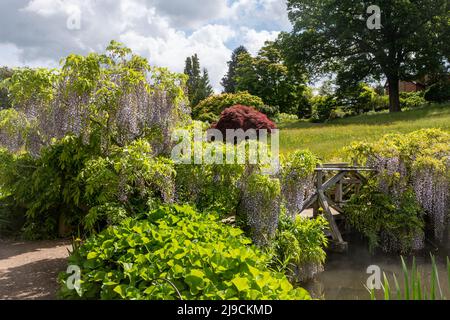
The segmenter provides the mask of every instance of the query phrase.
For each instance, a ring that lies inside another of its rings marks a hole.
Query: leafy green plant
[[[104,54],[92,53],[85,56],[71,54],[62,60],[62,67],[58,69],[37,69],[23,68],[15,70],[12,76],[3,82],[9,94],[11,101],[23,127],[18,126],[17,130],[26,130],[25,138],[18,141],[12,148],[0,139],[0,145],[4,145],[12,151],[16,151],[22,148],[35,156],[39,155],[42,148],[51,145],[54,139],[59,140],[68,135],[83,137],[84,142],[99,141],[102,153],[107,154],[112,146],[117,145],[122,147],[139,138],[150,138],[156,154],[163,153],[169,144],[170,134],[176,125],[184,123],[188,115],[185,105],[184,87],[186,76],[169,72],[166,68],[151,67],[146,59],[135,54],[118,42],[112,41]],[[0,136],[9,134],[7,125],[0,120]],[[14,140],[17,134],[15,130],[11,135]],[[7,110],[1,112],[11,112]]]
[[[328,240],[324,232],[328,227],[328,223],[322,216],[315,219],[308,219],[298,216],[294,219],[285,215],[281,215],[276,236],[272,244],[272,248],[274,256],[273,264],[276,269],[284,271],[288,276],[292,282],[302,282],[309,279],[322,270],[326,257],[325,249],[328,245]]]
[[[377,95],[374,89],[365,83],[361,82],[354,85],[348,86],[341,86],[337,92],[337,96],[338,104],[348,113],[354,115],[365,113],[374,110],[375,108],[376,99]]]
[[[246,184],[247,178],[254,172],[259,172],[269,165],[261,161],[257,164],[265,153],[270,159],[271,155],[268,145],[254,140],[244,141],[235,145],[218,141],[206,142],[208,135],[203,123],[194,122],[194,124],[186,128],[190,139],[189,143],[183,146],[190,150],[184,154],[175,162],[176,176],[176,200],[181,203],[188,203],[195,206],[200,211],[218,212],[222,217],[235,216],[242,197],[242,189]],[[234,158],[230,157],[227,151],[234,151]],[[204,141],[196,141],[197,137],[202,137]]]
[[[284,113],[280,113],[275,119],[277,123],[292,122],[298,121],[299,119],[300,118],[296,115],[293,115]]]
[[[391,286],[387,276],[384,273],[384,284],[382,288],[384,300],[448,300],[444,292],[444,288],[441,284],[441,281],[436,262],[436,258],[431,254],[431,276],[429,282],[418,269],[415,257],[413,259],[411,270],[407,265],[403,257],[401,258],[403,277],[403,289],[394,273],[393,276],[395,287],[395,291]],[[448,289],[450,289],[450,261],[447,257],[447,269]],[[372,300],[376,300],[376,295],[373,289],[369,290]]]
[[[57,234],[58,216],[63,212],[70,213],[74,213],[73,208],[64,208],[61,191],[58,182],[66,177],[67,171],[60,170],[58,174],[54,174],[54,169],[59,166],[59,162],[55,161],[51,161],[48,165],[42,166],[39,161],[33,158],[27,153],[15,155],[4,149],[0,151],[0,191],[4,196],[0,201],[4,212],[3,216],[16,217],[19,219],[21,215],[26,214],[26,222],[19,228],[23,227],[26,237],[32,240],[47,237],[53,237]],[[56,160],[49,153],[46,153],[46,159]],[[73,159],[74,163],[77,161]]]
[[[424,221],[422,211],[415,198],[414,193],[410,190],[405,191],[398,199],[394,199],[388,195],[379,190],[376,182],[372,181],[364,187],[359,194],[352,196],[351,200],[345,207],[345,215],[349,224],[368,239],[369,249],[372,251],[380,246],[385,252],[401,252],[406,253],[416,249],[422,249],[424,238]]]
[[[315,122],[319,122],[319,123],[328,121],[330,118],[334,109],[337,107],[335,98],[332,96],[317,96],[312,99],[312,121]]]
[[[0,154],[0,159],[4,160],[0,163],[1,192],[10,195],[9,202],[5,202],[3,208],[12,210],[11,214],[25,212],[26,216],[24,235],[28,238],[35,239],[53,237],[59,235],[64,236],[60,227],[65,225],[68,232],[79,229],[89,232],[101,230],[105,225],[119,222],[123,217],[131,216],[142,210],[148,210],[154,202],[172,202],[174,195],[175,171],[170,160],[154,156],[149,141],[137,140],[124,148],[114,147],[108,157],[101,156],[93,144],[85,145],[80,137],[66,136],[65,138],[42,150],[41,155],[35,159],[28,154],[14,155],[4,149]]]
[[[245,179],[241,188],[241,197],[237,213],[238,221],[243,227],[258,246],[267,246],[275,235],[277,229],[281,203],[281,188],[279,179],[275,179],[269,176],[253,172]]]
[[[255,108],[259,111],[259,108],[264,108],[264,103],[261,98],[250,94],[246,91],[242,91],[234,94],[228,93],[217,95],[212,96],[207,98],[199,103],[193,110],[193,118],[197,120],[205,121],[210,123],[215,122],[219,119],[220,114],[227,108],[231,107],[235,105],[241,105],[250,106]]]
[[[191,164],[176,164],[176,170],[177,200],[183,203],[190,203],[196,206],[199,211],[211,211],[219,213],[222,216],[229,216],[235,214],[239,201],[240,194],[239,183],[241,177],[244,171],[244,165],[234,164],[207,164],[203,165]]]
[[[206,133],[207,126],[200,122],[195,121],[192,125],[184,128],[189,134],[190,142],[185,146],[190,149],[190,153],[182,154],[182,159],[178,159],[175,164],[176,176],[176,198],[179,203],[188,203],[195,206],[200,211],[211,211],[219,213],[222,216],[234,215],[239,201],[240,192],[238,184],[245,170],[245,165],[237,162],[228,163],[226,157],[226,150],[232,146],[236,152],[238,146],[227,145],[221,141],[208,142],[204,141],[195,141],[194,135],[197,134],[206,140],[207,132]]]
[[[138,212],[148,210],[154,201],[169,203],[174,200],[175,184],[175,171],[171,160],[161,157],[156,157],[153,152],[150,143],[144,140],[137,140],[124,148],[116,148],[109,157],[101,157],[89,160],[79,174],[77,180],[83,187],[84,193],[80,195],[75,194],[74,202],[82,201],[87,204],[90,209],[83,221],[86,228],[92,229],[98,221],[102,221],[106,218],[111,223],[117,223],[126,216],[134,215]]]
[[[2,82],[7,79],[8,79],[13,75],[14,71],[11,69],[7,67],[0,67],[0,110],[5,109],[11,108],[11,104],[10,100],[8,96],[8,90],[2,86]]]
[[[428,104],[424,97],[424,92],[404,92],[400,94],[400,102],[402,109],[412,109],[422,107]]]
[[[191,207],[174,205],[161,207],[146,214],[142,215],[142,219],[127,219],[117,226],[111,227],[86,241],[80,248],[73,252],[69,259],[69,265],[78,265],[81,269],[81,287],[78,291],[83,299],[149,299],[153,300],[170,299],[196,300],[200,299],[217,300],[240,299],[310,299],[309,294],[301,288],[294,289],[282,273],[270,271],[266,266],[271,258],[250,245],[251,241],[244,236],[241,230],[221,224],[215,215],[201,214],[195,211]],[[61,285],[60,298],[80,299],[77,291],[67,289],[68,274],[62,273],[60,277]]]
[[[319,159],[312,153],[308,150],[300,150],[288,155],[282,162],[282,167],[280,173],[280,179],[282,191],[283,203],[290,217],[294,217],[302,209],[304,202],[313,190],[313,177],[315,170],[320,163]]]
[[[14,203],[14,199],[10,196],[5,196],[1,195],[0,198],[0,235],[5,236],[14,236],[19,234],[21,230],[24,225],[26,220],[25,215],[23,208],[17,208]]]
[[[370,143],[355,143],[349,149],[352,162],[369,165],[377,171],[376,178],[378,190],[391,197],[394,202],[399,200],[406,191],[413,192],[415,199],[420,206],[423,213],[428,216],[426,229],[433,230],[432,236],[437,243],[443,241],[445,226],[448,216],[450,205],[450,163],[448,159],[450,155],[450,134],[439,129],[426,129],[403,135],[399,134],[393,134],[387,135],[378,141]]]
[[[280,108],[279,106],[275,106],[263,105],[265,106],[260,106],[258,109],[258,111],[264,114],[269,118],[272,120],[274,120],[278,118],[280,114]]]

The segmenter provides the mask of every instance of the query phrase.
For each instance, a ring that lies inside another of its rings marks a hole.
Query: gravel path
[[[43,241],[29,242],[6,240],[0,240],[0,299],[7,300],[27,299],[28,300],[50,300],[56,298],[56,292],[58,288],[57,280],[57,275],[67,267],[66,259],[68,255],[68,249],[71,248],[70,241],[59,240],[55,241]]]

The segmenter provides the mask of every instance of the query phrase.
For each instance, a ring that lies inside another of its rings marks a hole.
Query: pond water
[[[346,238],[349,244],[349,249],[347,253],[328,253],[327,261],[325,267],[325,271],[319,275],[313,280],[302,286],[309,291],[314,298],[330,300],[370,300],[370,295],[365,286],[370,275],[366,272],[368,267],[374,265],[380,267],[382,273],[386,273],[392,289],[392,295],[395,295],[395,286],[392,274],[395,274],[400,284],[400,288],[404,288],[403,283],[403,271],[400,256],[380,253],[371,254],[368,250],[366,243],[357,237]],[[450,255],[450,233],[449,231],[445,245],[438,248],[430,243],[424,251],[415,254],[416,262],[419,270],[424,278],[429,280],[432,272],[430,252],[435,256],[442,290],[445,297],[450,298],[450,294],[447,273],[447,264],[446,260]],[[412,265],[412,257],[405,257],[405,260],[410,270]],[[380,300],[383,296],[383,292],[380,290],[375,293]]]

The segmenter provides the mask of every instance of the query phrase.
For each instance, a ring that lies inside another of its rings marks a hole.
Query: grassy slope
[[[324,160],[332,161],[341,159],[342,148],[354,141],[372,141],[378,139],[384,135],[390,133],[407,133],[425,128],[440,128],[450,132],[450,105],[442,105],[440,106],[430,106],[415,110],[406,111],[398,114],[390,114],[386,113],[370,115],[364,115],[348,118],[335,120],[325,124],[315,124],[303,121],[287,122],[278,125],[281,130],[280,139],[280,150],[283,155],[298,149],[309,149]]]

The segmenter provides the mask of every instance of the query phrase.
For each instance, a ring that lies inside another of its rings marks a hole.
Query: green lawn
[[[354,141],[373,141],[389,133],[407,133],[425,128],[440,128],[450,132],[450,105],[440,105],[438,106],[430,106],[415,110],[406,111],[398,114],[392,114],[384,113],[369,115],[364,115],[348,118],[335,120],[325,124],[315,124],[304,121],[286,122],[278,124],[280,131],[280,152],[284,154],[300,149],[309,149],[324,160],[329,161],[341,160],[342,148]]]

